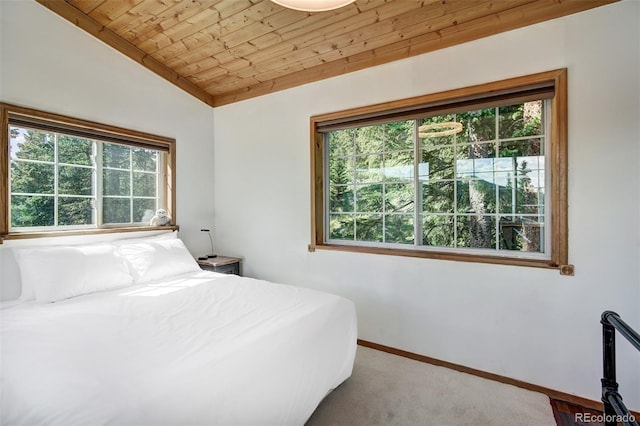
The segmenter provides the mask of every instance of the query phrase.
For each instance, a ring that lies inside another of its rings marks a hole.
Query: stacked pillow
[[[137,284],[161,280],[172,276],[201,270],[197,263],[181,240],[177,239],[164,239],[162,240],[151,240],[139,241],[129,240],[122,242],[114,242],[117,252],[125,261],[133,278],[133,282]]]
[[[81,295],[161,280],[172,276],[201,270],[182,241],[168,234],[155,237],[122,240],[114,242],[67,246],[45,246],[13,249],[15,257],[20,269],[22,285],[21,301],[35,300],[42,303],[53,302]]]

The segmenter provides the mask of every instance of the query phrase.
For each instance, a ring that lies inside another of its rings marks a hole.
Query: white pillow
[[[117,239],[110,242],[115,245],[127,244],[134,243],[146,242],[150,241],[171,240],[177,239],[178,232],[173,231],[171,232],[164,232],[156,234],[150,236],[146,236],[130,238]]]
[[[20,300],[35,300],[39,302],[52,302],[85,294],[132,285],[133,280],[123,259],[117,254],[113,245],[107,244],[93,244],[89,245],[38,247],[13,249],[15,257],[20,269],[23,290]]]
[[[129,266],[129,270],[135,283],[145,283],[189,272],[201,270],[197,263],[184,244],[180,239],[172,239],[170,240],[159,240],[155,241],[149,240],[143,242],[133,243],[125,243],[117,245],[119,254],[124,258]]]
[[[15,260],[18,265],[19,270],[21,277],[21,293],[18,299],[22,302],[35,300],[35,296],[34,279],[27,279],[23,276],[22,269],[19,263],[19,255],[17,251],[19,249],[13,249],[12,252]]]

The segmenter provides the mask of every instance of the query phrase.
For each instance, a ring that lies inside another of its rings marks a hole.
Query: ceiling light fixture
[[[343,7],[355,1],[356,0],[270,0],[273,2],[281,6],[296,10],[310,12],[318,12],[327,11]]]

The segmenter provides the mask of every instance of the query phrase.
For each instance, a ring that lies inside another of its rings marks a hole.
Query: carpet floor
[[[353,375],[324,399],[308,421],[305,426],[374,426],[379,425],[418,426],[456,426],[460,425],[479,426],[521,425],[526,426],[556,426],[549,398],[545,395],[441,367],[390,354],[358,345]]]

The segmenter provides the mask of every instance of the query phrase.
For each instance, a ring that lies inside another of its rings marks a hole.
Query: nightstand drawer
[[[240,258],[234,258],[222,256],[218,256],[214,258],[210,258],[206,260],[199,260],[197,261],[201,269],[226,274],[231,274],[240,275]]]
[[[239,275],[239,263],[234,263],[232,264],[218,266],[211,268],[206,268],[208,269],[218,273],[231,274]]]

